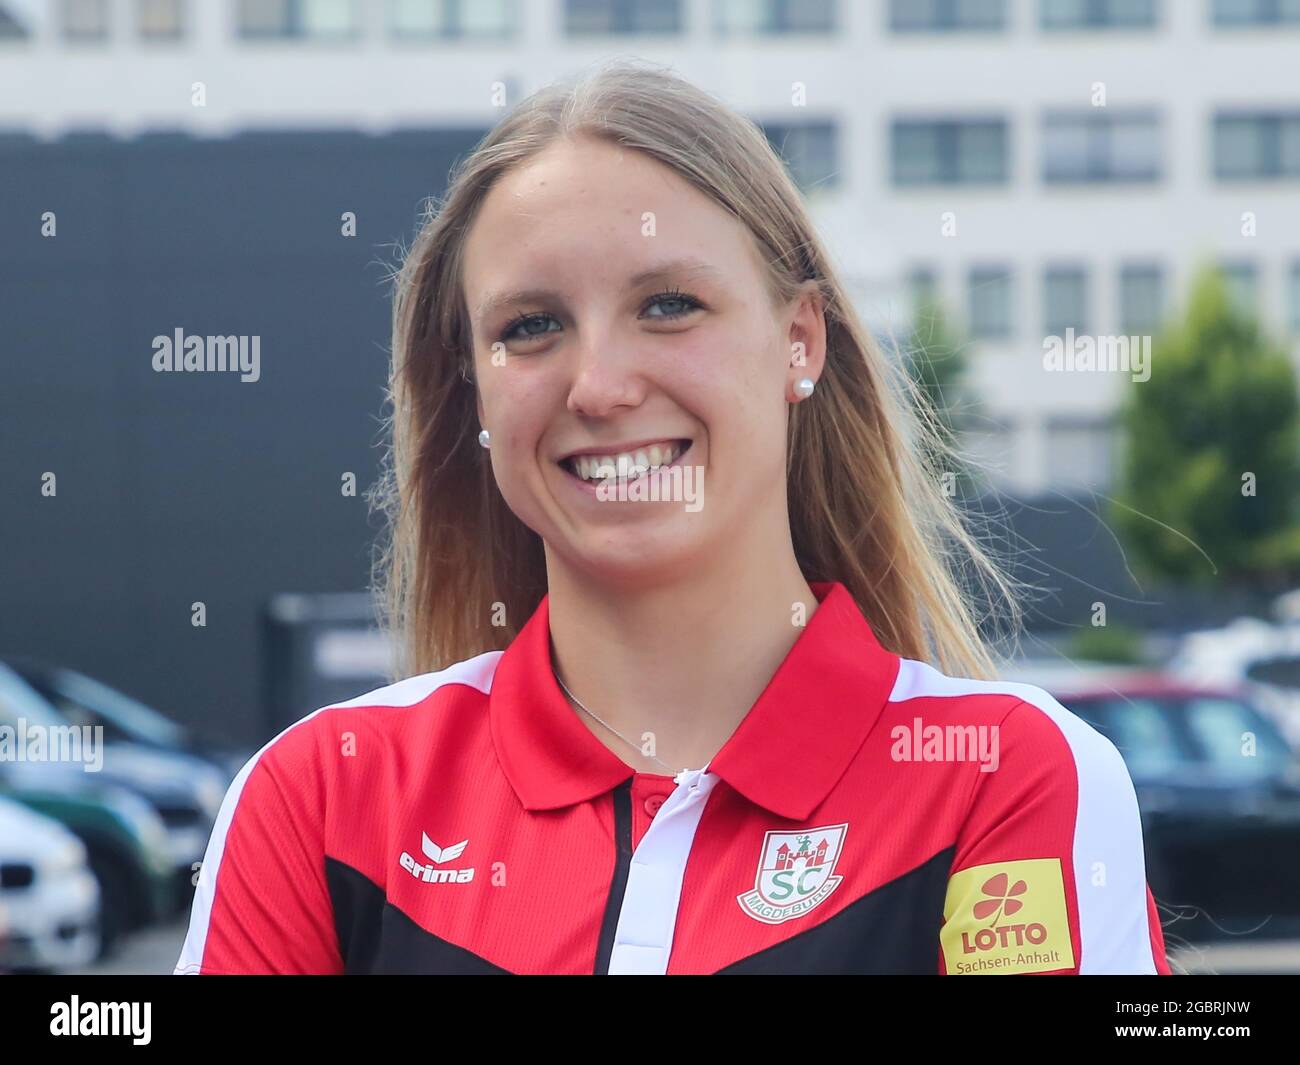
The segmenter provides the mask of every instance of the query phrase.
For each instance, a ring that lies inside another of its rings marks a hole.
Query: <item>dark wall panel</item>
[[[391,296],[386,278],[400,243],[410,244],[423,200],[444,192],[449,168],[483,135],[480,129],[391,134],[263,132],[210,141],[169,133],[122,141],[90,133],[51,143],[10,136],[0,142],[0,651],[27,654],[84,669],[211,733],[247,743],[265,738],[260,612],[274,593],[353,591],[366,585],[375,529],[362,494],[377,476]],[[242,383],[234,373],[154,373],[152,338],[179,328],[188,334],[261,336],[260,381]],[[49,469],[59,478],[57,498],[40,496],[41,474]],[[207,603],[207,628],[191,627],[190,603]],[[358,236],[340,236],[342,212],[357,213]],[[340,496],[343,472],[357,473],[358,497]],[[41,214],[57,213],[57,237],[41,237]]]

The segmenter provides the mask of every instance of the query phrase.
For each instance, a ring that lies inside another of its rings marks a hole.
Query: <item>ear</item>
[[[827,336],[824,299],[815,282],[806,282],[793,303],[787,333],[787,347],[789,358],[786,386],[787,399],[793,401],[798,398],[793,387],[797,381],[806,377],[816,382],[820,379],[825,365]]]

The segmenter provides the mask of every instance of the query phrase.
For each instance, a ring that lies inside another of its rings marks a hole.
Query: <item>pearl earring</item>
[[[478,439],[480,446],[486,449],[490,447],[490,435],[488,429],[482,429],[478,435]]]
[[[795,386],[795,391],[800,398],[807,398],[812,395],[815,388],[815,382],[810,378],[805,377],[799,380]]]

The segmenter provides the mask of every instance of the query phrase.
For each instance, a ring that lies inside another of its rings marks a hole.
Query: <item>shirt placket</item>
[[[633,781],[634,816],[651,818],[632,855],[609,968],[610,974],[664,974],[667,970],[686,865],[707,799],[719,778],[705,770],[688,770],[678,775],[676,787],[661,803],[653,783],[638,788],[639,779]]]

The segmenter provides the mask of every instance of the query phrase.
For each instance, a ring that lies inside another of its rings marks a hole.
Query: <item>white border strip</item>
[[[608,971],[610,975],[664,975],[668,969],[686,865],[707,800],[720,778],[706,769],[687,772],[656,814],[632,855]]]

